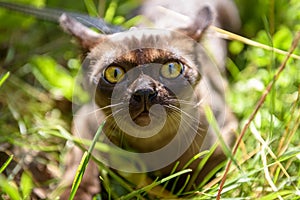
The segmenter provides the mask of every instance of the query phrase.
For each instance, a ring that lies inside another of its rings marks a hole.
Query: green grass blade
[[[165,178],[161,179],[162,180],[158,182],[163,183],[179,176],[187,173],[192,172],[192,170],[190,169],[186,169],[181,171],[180,171]]]
[[[187,186],[187,191],[191,190],[191,189],[199,174],[202,169],[206,163],[213,153],[217,147],[217,143],[215,143],[214,146],[212,146],[208,153],[205,151],[204,150],[203,155],[204,153],[206,154],[199,163],[191,178],[191,179]]]
[[[93,0],[84,0],[84,2],[90,16],[97,17],[98,15],[98,13],[95,5]]]
[[[190,178],[190,175],[188,175],[184,184],[183,183],[183,187],[182,185],[181,188],[176,194],[177,196],[182,194],[182,193],[186,187],[189,182]]]
[[[156,186],[157,186],[166,182],[170,181],[170,180],[187,173],[189,173],[193,170],[189,169],[186,169],[173,174],[169,176],[158,181],[156,180],[151,184],[144,187],[138,190],[136,190],[120,198],[121,199],[125,200],[128,199],[134,199],[135,196],[139,194],[140,194],[145,191],[149,191]]]
[[[9,165],[13,158],[13,155],[10,155],[8,159],[0,168],[0,174],[5,170],[8,165]]]
[[[197,189],[198,189],[202,188],[205,184],[209,182],[209,181],[216,173],[222,169],[226,163],[227,162],[223,162],[218,165],[207,174],[203,180],[197,187]]]
[[[261,197],[260,200],[269,200],[278,199],[278,197],[279,195],[285,197],[283,196],[289,195],[294,193],[294,191],[290,191],[282,190],[283,191],[274,192],[264,196],[265,197]]]
[[[0,88],[6,80],[7,80],[10,75],[10,72],[6,72],[4,75],[0,76]]]
[[[81,161],[79,165],[75,176],[74,181],[72,185],[71,192],[69,199],[69,200],[73,200],[75,196],[80,184],[84,174],[86,167],[88,163],[89,158],[88,157],[88,153],[86,152],[85,151]]]
[[[189,165],[198,159],[202,156],[206,155],[206,154],[210,152],[208,151],[204,151],[202,152],[201,152],[192,157],[183,167],[182,170],[183,168],[183,170],[188,168]],[[171,192],[174,193],[176,186],[179,180],[180,176],[178,176],[174,182],[172,187]],[[190,181],[189,185],[191,183]],[[195,172],[194,173],[195,175]]]
[[[102,163],[102,162],[94,157],[93,158],[93,159],[97,165],[98,165],[100,169],[108,173],[110,177],[120,184],[120,186],[121,186],[125,189],[130,192],[134,191],[134,189],[120,176],[115,172]]]
[[[217,134],[218,140],[222,149],[226,156],[230,158],[237,167],[239,167],[239,166],[233,156],[231,152],[231,151],[227,145],[224,140],[221,132],[219,128],[218,124],[210,107],[208,106],[207,106],[203,109],[205,110],[205,114],[209,123],[212,127],[215,133]]]
[[[93,139],[91,146],[89,147],[88,151],[84,152],[84,154],[79,165],[72,185],[71,192],[69,199],[69,200],[73,200],[78,189],[84,174],[86,168],[91,157],[91,154],[99,137],[103,127],[105,123],[105,120],[99,127]]]
[[[107,11],[106,9],[106,11],[105,15],[104,20],[109,23],[112,23],[116,13],[117,7],[118,6],[116,1],[114,0],[109,4]]]
[[[181,162],[177,161],[174,166],[170,174],[176,173],[175,172],[177,168],[180,163]],[[162,191],[165,190],[165,189],[167,186],[169,182],[165,182],[165,183],[162,188]],[[174,185],[177,185],[175,184],[179,181],[177,180],[175,180]],[[178,178],[179,180],[179,177]]]

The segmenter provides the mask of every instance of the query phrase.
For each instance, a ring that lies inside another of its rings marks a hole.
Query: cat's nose
[[[138,102],[140,103],[144,101],[144,103],[149,102],[151,102],[157,95],[157,91],[155,91],[155,90],[151,88],[146,88],[148,89],[140,89],[136,91],[132,94],[133,99]]]

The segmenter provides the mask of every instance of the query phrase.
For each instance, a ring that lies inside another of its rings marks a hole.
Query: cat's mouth
[[[147,126],[149,125],[151,121],[150,114],[148,110],[143,110],[143,111],[136,113],[134,117],[133,116],[133,120],[137,125],[142,126]]]

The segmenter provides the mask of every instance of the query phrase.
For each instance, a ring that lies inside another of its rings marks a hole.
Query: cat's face
[[[60,20],[62,27],[76,37],[84,49],[88,49],[89,53],[83,64],[84,77],[86,78],[87,87],[99,108],[95,110],[106,114],[105,133],[110,139],[115,138],[119,140],[125,138],[133,149],[143,152],[156,150],[174,141],[178,148],[186,149],[197,133],[203,138],[204,131],[203,122],[199,120],[199,103],[202,98],[198,89],[199,83],[203,57],[205,51],[197,43],[213,20],[213,15],[208,7],[201,8],[194,22],[180,29],[176,32],[167,30],[147,29],[135,29],[110,35],[102,35],[94,32],[66,16],[62,16]]]
[[[152,130],[159,127],[163,120],[165,124],[161,126],[171,132],[177,129],[179,111],[186,106],[194,106],[200,98],[193,92],[200,79],[199,68],[201,64],[198,61],[197,55],[198,47],[196,47],[194,41],[179,33],[168,31],[150,30],[133,30],[122,34],[109,37],[99,45],[92,50],[85,62],[84,66],[90,85],[94,87],[93,91],[95,100],[100,108],[108,108],[103,110],[107,116],[109,116],[119,123],[119,125],[137,132],[141,128],[145,127]],[[153,105],[157,105],[162,106],[154,109]],[[165,112],[159,112],[163,109]]]
[[[200,64],[196,63],[194,42],[186,38],[179,33],[164,31],[163,33],[156,30],[135,30],[113,36],[94,48],[88,57],[88,73],[90,82],[96,87],[95,96],[96,102],[101,108],[110,105],[114,100],[114,104],[121,102],[129,102],[129,111],[132,118],[140,126],[146,125],[149,120],[147,117],[150,107],[155,104],[179,106],[175,98],[179,95],[186,100],[191,99],[191,94],[186,94],[188,87],[194,87],[200,79],[200,75],[198,69]],[[117,93],[113,98],[113,91],[117,91]]]
[[[190,79],[199,80],[199,73],[185,64],[183,58],[179,58],[174,55],[173,52],[169,52],[159,49],[145,48],[147,49],[139,49],[128,52],[124,56],[117,58],[114,62],[103,68],[96,90],[96,102],[100,107],[104,107],[110,104],[116,105],[117,104],[122,103],[121,107],[127,107],[131,118],[137,125],[142,126],[150,125],[150,108],[154,105],[158,104],[164,106],[166,109],[167,113],[173,112],[170,106],[180,107],[178,101],[179,99],[189,101],[192,94],[188,94],[187,89],[190,85]],[[143,62],[138,58],[144,58]],[[109,110],[107,116],[111,111]]]

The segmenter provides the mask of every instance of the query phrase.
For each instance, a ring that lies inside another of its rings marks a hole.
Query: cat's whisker
[[[198,102],[185,100],[181,99],[174,99],[172,100],[176,103],[177,102],[184,105],[190,105],[194,107],[195,108],[199,106],[203,103],[204,98],[201,98]]]
[[[107,106],[95,109],[89,112],[87,112],[83,115],[89,115],[94,114],[98,112],[102,111],[106,109],[108,109],[119,106],[120,105],[122,105],[122,103],[117,103],[119,104],[115,104],[107,105]],[[80,116],[78,114],[74,114],[74,116]]]
[[[182,120],[184,126],[188,127],[188,129],[190,129],[194,131],[195,131],[196,135],[198,135],[202,137],[204,136],[200,134],[199,131],[206,131],[206,128],[201,126],[201,121],[197,120],[193,122],[199,123],[196,127],[198,128],[196,128],[192,126],[190,121],[188,120],[192,118],[187,119],[183,117],[182,119],[181,117],[176,115],[179,119],[177,119],[177,122]],[[182,109],[181,111],[180,109],[176,107],[171,107],[176,111],[174,112],[181,113],[182,113]],[[190,117],[188,114],[187,117]]]
[[[115,107],[123,104],[123,102],[119,102],[119,103],[112,104],[104,107],[102,107],[102,109],[107,108]]]
[[[121,103],[117,103],[119,104],[113,104],[103,107],[99,108],[94,110],[93,112],[98,112],[103,110],[113,108],[123,104]]]
[[[200,106],[202,103],[203,105],[204,99],[205,98],[201,98],[194,106],[194,108],[196,108]]]
[[[184,143],[188,144],[192,142],[190,141],[194,139],[194,136],[196,135],[189,135],[183,134],[182,139],[183,140],[178,141],[178,144],[179,146],[183,144]],[[183,129],[191,129],[195,131],[197,134],[197,130],[195,128],[191,127],[189,123],[185,120],[182,121],[185,122],[181,125],[183,125]],[[171,118],[174,118],[174,124],[177,125],[179,124],[175,122],[182,120],[181,119],[179,115],[172,115]],[[189,137],[193,137],[193,138],[189,138]]]
[[[175,116],[179,119],[176,119],[176,121],[177,123],[181,121],[183,121],[184,124],[182,124],[190,129],[193,129],[191,130],[198,132],[196,131],[198,130],[193,127],[192,126],[189,120],[187,119],[184,118],[186,117],[180,117],[180,116],[183,111],[178,108],[176,107],[168,107],[173,109],[175,110],[175,112],[179,114],[180,115],[170,115],[171,117],[175,117]],[[187,114],[186,115],[188,118],[189,116],[189,119],[193,120],[193,118],[190,118],[193,117]],[[199,123],[199,121],[194,118],[194,121],[194,122]],[[178,109],[175,109],[173,108],[177,108]]]
[[[191,141],[195,139],[195,136],[198,135],[202,137],[198,131],[197,128],[193,127],[189,122],[184,119],[183,120],[183,126],[187,128],[185,129],[190,129],[194,131],[195,134],[196,132],[196,135],[193,134],[183,134],[182,140],[183,139],[187,144],[191,143]],[[192,143],[192,151],[193,151],[197,152],[200,148],[200,146],[196,143]],[[199,126],[198,129],[200,129]]]
[[[104,121],[105,121],[112,117],[113,115],[113,113],[112,113],[108,115],[104,118],[103,122]],[[117,112],[118,112],[118,111],[117,110]]]
[[[113,113],[110,114],[103,120],[108,121],[109,121],[109,117],[110,118],[114,119],[112,121],[112,123],[107,123],[108,125],[107,131],[108,130],[110,131],[106,133],[108,136],[109,138],[113,132],[114,133],[115,130],[119,130],[117,128],[117,126],[118,128],[117,123],[113,122],[116,121],[116,117],[119,115],[115,115],[118,113],[122,111],[123,110],[125,109],[122,108],[118,110],[117,110]]]
[[[167,107],[173,110],[183,114],[189,118],[190,119],[194,121],[195,122],[199,122],[199,119],[198,119],[194,117],[190,114],[179,108],[170,104],[165,107]]]
[[[124,148],[126,144],[127,143],[123,143],[125,142],[124,136],[124,132],[118,127],[124,127],[124,125],[125,121],[129,119],[126,119],[126,115],[115,115],[114,121],[115,119],[115,125],[116,127],[119,140],[118,142],[120,146],[120,147]],[[123,109],[121,109],[120,112],[125,110]]]

